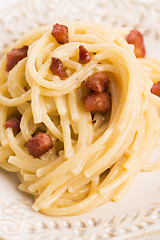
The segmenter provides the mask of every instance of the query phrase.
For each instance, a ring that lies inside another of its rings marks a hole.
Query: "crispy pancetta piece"
[[[150,91],[151,91],[151,93],[156,95],[159,96],[160,96],[160,81],[154,84],[153,85]]]
[[[20,120],[16,119],[18,118],[13,118],[9,120],[4,124],[5,129],[6,128],[12,128],[12,130],[19,132],[20,132]]]
[[[82,100],[84,107],[86,111],[89,111],[93,113],[107,113],[111,108],[111,97],[109,93],[105,92],[99,93],[95,92],[91,92],[88,96],[83,97]]]
[[[79,49],[79,63],[84,64],[88,63],[91,59],[91,55],[82,44],[81,46],[80,44]]]
[[[53,28],[51,33],[52,35],[56,40],[59,44],[63,44],[68,43],[68,27],[64,25],[56,23],[56,24],[53,25]]]
[[[37,158],[44,154],[45,153],[54,146],[53,145],[53,144],[50,137],[45,133],[39,132],[39,133],[27,141],[27,148],[30,154],[31,155],[35,158]]]
[[[126,40],[129,44],[133,44],[134,46],[134,52],[136,57],[139,58],[143,58],[145,55],[145,50],[143,36],[139,31],[135,30],[131,30],[129,34],[127,35]]]
[[[28,47],[29,46],[23,46],[22,48],[16,49],[12,49],[8,54],[7,52],[7,56],[6,71],[8,72],[14,68],[16,64],[24,58],[27,57]]]
[[[101,93],[101,92],[106,91],[108,90],[110,81],[109,80],[109,76],[108,78],[107,72],[103,71],[99,72],[93,74],[86,79],[88,80],[83,81],[81,85],[84,86],[85,86],[93,90],[94,91]]]
[[[63,69],[63,64],[60,59],[53,57],[52,56],[51,62],[50,69],[52,72],[54,74],[58,76],[63,80],[68,77],[67,74]]]

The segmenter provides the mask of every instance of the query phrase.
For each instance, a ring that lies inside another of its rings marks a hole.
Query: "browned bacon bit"
[[[66,72],[61,68],[63,68],[63,64],[60,59],[53,57],[52,56],[51,62],[50,69],[52,72],[54,74],[58,76],[63,80],[68,77]]]
[[[153,85],[151,89],[150,88],[151,93],[156,95],[159,96],[160,96],[160,81],[154,84]]]
[[[105,92],[99,93],[95,92],[91,92],[89,95],[83,98],[82,99],[83,105],[84,103],[84,108],[88,111],[92,112],[93,113],[104,113],[108,112],[111,108],[111,97],[109,93]]]
[[[134,44],[134,52],[137,58],[143,58],[145,55],[145,50],[143,36],[139,31],[135,30],[131,30],[129,34],[127,35],[126,40],[129,44]]]
[[[68,27],[64,25],[56,23],[56,24],[53,25],[53,28],[51,33],[52,35],[56,40],[59,44],[63,44],[68,43]]]
[[[84,64],[88,63],[91,59],[91,55],[82,44],[81,46],[80,44],[79,49],[79,63]]]
[[[30,154],[31,155],[35,158],[37,158],[44,154],[45,153],[54,146],[53,145],[53,144],[50,138],[47,134],[40,132],[38,134],[27,141],[27,148]]]
[[[107,91],[109,87],[109,82],[110,84],[109,78],[107,74],[107,72],[102,71],[100,72],[95,73],[88,77],[86,81],[83,81],[81,85],[84,86],[85,86],[95,91],[100,93],[104,91]]]
[[[8,53],[7,54],[7,60],[6,67],[6,71],[8,71],[8,72],[13,69],[16,64],[24,58],[27,57],[28,46],[24,46],[24,47],[17,49],[13,49]]]
[[[12,130],[14,130],[18,132],[20,132],[20,120],[17,119],[17,118],[13,118],[9,120],[4,124],[5,129],[6,128],[12,128]]]

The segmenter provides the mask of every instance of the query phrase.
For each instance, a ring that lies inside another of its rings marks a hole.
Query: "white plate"
[[[125,197],[118,203],[110,202],[84,215],[73,217],[62,217],[60,218],[48,217],[33,211],[31,207],[32,199],[29,195],[23,193],[17,190],[18,180],[15,174],[8,173],[0,169],[0,239],[13,240],[52,240],[65,239],[80,240],[78,239],[89,240],[103,239],[122,240],[136,239],[151,240],[160,240],[160,172],[146,173],[140,173],[137,177],[133,185]],[[79,19],[105,23],[118,26],[128,26],[132,28],[136,27],[145,34],[145,41],[148,55],[159,57],[160,47],[158,43],[160,40],[160,5],[159,0],[152,0],[144,1],[132,0],[128,1],[124,0],[45,0],[28,0],[23,3],[5,11],[0,13],[0,53],[4,46],[10,43],[29,29],[39,25],[52,24],[61,20],[70,20]],[[160,149],[156,148],[151,157],[151,160],[158,160],[160,155]]]

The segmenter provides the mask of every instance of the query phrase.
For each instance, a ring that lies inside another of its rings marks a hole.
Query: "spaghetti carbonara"
[[[143,170],[148,171],[160,168],[160,163],[146,163],[156,144],[160,130],[159,120],[160,98],[150,91],[153,84],[157,83],[160,75],[160,61],[148,58],[136,58],[135,54],[144,53],[144,49],[138,45],[129,44],[126,40],[129,31],[125,29],[116,29],[95,24],[78,22],[56,24],[52,27],[41,27],[24,35],[12,46],[8,47],[0,63],[0,166],[8,171],[17,173],[21,182],[19,189],[35,196],[33,209],[54,216],[82,214],[111,200],[116,201],[120,200],[127,191],[137,174]]]

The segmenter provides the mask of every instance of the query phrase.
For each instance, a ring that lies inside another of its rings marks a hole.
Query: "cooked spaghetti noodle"
[[[146,163],[157,142],[157,138],[160,132],[159,117],[160,99],[150,92],[153,83],[158,81],[160,74],[160,61],[146,58],[138,60],[135,56],[133,50],[133,45],[128,44],[125,39],[128,30],[110,28],[94,24],[78,22],[64,24],[68,27],[69,42],[62,45],[57,43],[55,39],[51,34],[52,27],[39,28],[28,33],[16,42],[13,46],[8,48],[7,52],[14,48],[18,48],[29,45],[28,56],[23,59],[7,74],[6,69],[6,53],[2,58],[0,65],[0,136],[1,143],[0,150],[0,166],[8,171],[17,172],[21,182],[19,189],[35,196],[33,208],[46,214],[56,216],[81,214],[101,205],[110,200],[119,201],[131,185],[135,177],[140,171],[160,168],[160,163]],[[81,99],[86,93],[86,89],[80,85],[88,76],[101,71],[106,71],[110,80],[109,88],[112,100],[112,108],[111,113],[103,114],[98,113],[92,114],[84,109]],[[26,144],[38,131],[48,133],[53,143],[53,147],[40,157],[36,158],[29,154]],[[49,70],[52,56],[62,61],[68,77],[63,81]],[[9,118],[21,115],[20,126],[20,131],[17,135],[11,128],[5,128],[4,125]],[[80,45],[84,46],[92,56],[91,61],[85,64],[78,63],[78,49]]]

